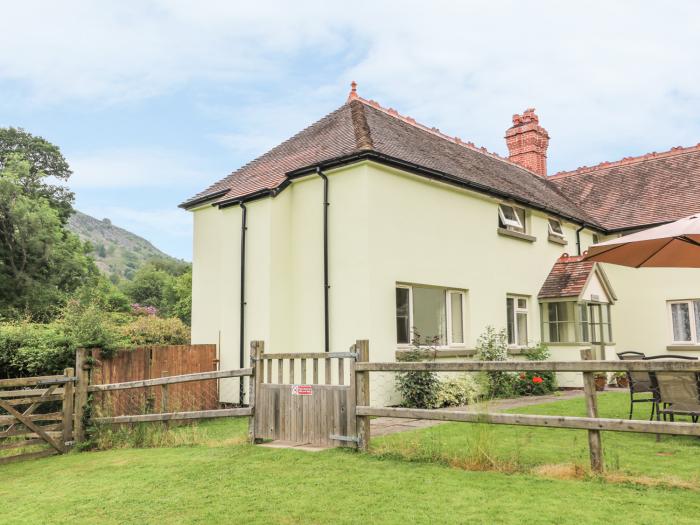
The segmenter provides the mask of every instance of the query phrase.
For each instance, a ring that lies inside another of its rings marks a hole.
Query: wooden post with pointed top
[[[88,354],[89,350],[81,348],[76,350],[76,364],[75,369],[76,379],[74,403],[74,421],[73,428],[74,440],[76,444],[85,441],[84,415],[88,402],[89,371]]]
[[[604,469],[603,455],[601,434],[601,430],[588,430],[588,438],[591,467],[592,471],[596,473],[602,473]],[[593,418],[598,418],[598,412],[595,382],[595,372],[583,372],[584,391],[587,411],[587,416]],[[590,348],[580,350],[581,360],[593,360],[593,353]]]
[[[355,408],[357,411],[357,406],[369,406],[370,400],[370,373],[366,372],[355,372],[355,383],[356,401]],[[356,426],[358,442],[358,450],[365,451],[369,450],[370,436],[370,420],[369,416],[356,416]],[[369,340],[358,340],[355,346],[357,354],[357,363],[369,361]]]
[[[249,421],[249,442],[253,444],[260,442],[256,436],[256,406],[258,394],[260,389],[260,385],[263,381],[263,363],[261,357],[264,352],[264,341],[251,341],[250,345],[250,366],[253,370],[253,374],[249,379],[249,406],[252,411]],[[243,376],[239,379],[243,381]]]

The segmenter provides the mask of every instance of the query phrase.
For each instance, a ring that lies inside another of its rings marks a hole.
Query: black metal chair
[[[635,403],[652,403],[651,408],[650,421],[654,418],[656,404],[656,394],[653,388],[652,379],[648,372],[627,371],[626,374],[627,375],[630,393],[630,406],[629,419],[633,418],[633,409]],[[641,360],[645,358],[645,354],[641,352],[631,351],[617,352],[618,359],[623,360]],[[651,397],[635,398],[635,394],[651,394]]]
[[[690,415],[692,422],[697,422],[700,414],[700,373],[693,372],[661,371],[649,372],[655,394],[656,419],[660,420],[662,415],[665,421],[667,416],[674,422],[674,415]],[[645,357],[644,360],[698,360],[697,357],[667,354]]]

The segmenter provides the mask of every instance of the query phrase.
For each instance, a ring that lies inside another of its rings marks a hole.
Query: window
[[[512,346],[527,346],[528,340],[528,300],[524,297],[507,297],[507,328],[508,344]]]
[[[592,235],[592,240],[593,244],[598,244],[599,242],[599,238],[598,234],[594,233]]]
[[[673,344],[700,344],[700,300],[696,299],[695,300],[671,301],[668,303],[669,307],[671,328],[672,340]]]
[[[565,238],[560,220],[550,218],[548,221],[548,231],[550,235],[559,239],[565,240]]]
[[[612,342],[611,308],[609,304],[589,302],[561,301],[541,303],[542,329],[542,337],[545,342],[558,343],[607,343]]]
[[[410,344],[413,338],[419,336],[421,343],[430,344],[434,341],[439,346],[463,345],[465,341],[464,319],[465,315],[465,292],[461,291],[436,287],[413,285],[398,285],[396,289],[396,308],[397,344]]]
[[[526,229],[525,210],[511,205],[501,204],[499,207],[499,227],[518,232],[525,233]]]

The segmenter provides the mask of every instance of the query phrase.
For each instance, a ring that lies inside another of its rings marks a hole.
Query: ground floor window
[[[402,284],[396,286],[396,308],[397,344],[410,344],[415,337],[420,335],[420,343],[427,344],[432,342],[440,346],[463,345],[465,341],[465,295],[464,291],[431,286]]]
[[[507,330],[508,344],[512,346],[527,346],[528,342],[528,299],[525,297],[510,296],[506,298]]]
[[[571,301],[541,302],[542,336],[544,342],[557,343],[609,343],[613,341],[610,305],[601,303]]]
[[[668,304],[671,328],[672,340],[673,344],[700,344],[700,298],[691,300],[669,301]]]

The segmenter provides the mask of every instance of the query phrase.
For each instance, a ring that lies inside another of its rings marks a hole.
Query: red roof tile
[[[595,266],[595,262],[582,260],[584,256],[569,256],[566,253],[555,262],[538,295],[539,299],[552,298],[577,297],[582,293],[591,273]]]
[[[351,92],[348,102],[327,116],[182,204],[185,208],[206,201],[221,203],[243,197],[259,191],[278,188],[287,178],[287,173],[340,157],[365,152],[373,152],[448,175],[457,182],[462,181],[466,186],[488,190],[526,204],[569,218],[595,224],[595,220],[570,201],[553,185],[543,178],[511,162],[461,139],[447,136],[435,128],[429,128],[418,123],[413,119],[399,115],[395,110],[382,108],[377,102],[360,98],[355,92]]]
[[[648,154],[640,157],[626,158],[616,162],[606,162],[593,167],[584,167],[571,172],[562,172],[548,178],[567,197],[582,208],[607,230],[624,230],[673,221],[700,211],[700,144],[686,148],[678,147],[666,152]]]

